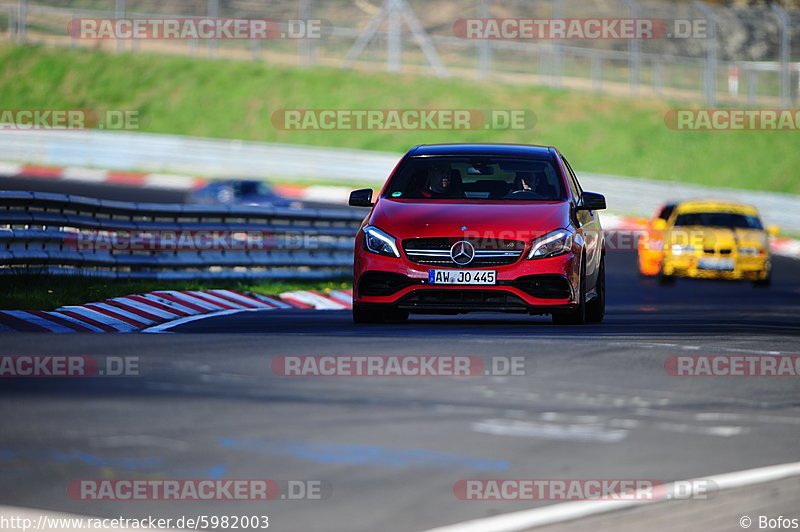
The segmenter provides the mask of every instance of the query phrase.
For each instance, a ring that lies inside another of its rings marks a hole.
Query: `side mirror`
[[[663,231],[667,229],[667,221],[661,218],[656,218],[652,223],[652,228],[658,231]]]
[[[583,192],[581,196],[580,201],[577,207],[578,210],[586,210],[590,211],[607,209],[605,196],[600,194],[591,192]]]
[[[373,205],[372,199],[373,191],[372,189],[360,189],[351,192],[349,199],[349,205],[357,207],[372,207]]]
[[[767,231],[769,235],[774,236],[776,236],[780,234],[780,227],[776,225],[771,225],[767,227]]]

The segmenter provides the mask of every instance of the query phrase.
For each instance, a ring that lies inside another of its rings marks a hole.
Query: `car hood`
[[[502,238],[526,240],[569,225],[570,206],[568,202],[477,201],[439,200],[403,200],[379,199],[370,218],[370,223],[398,238],[469,236],[481,238]]]
[[[744,247],[752,247],[764,249],[768,246],[766,231],[755,229],[694,226],[681,226],[673,228],[669,235],[670,243],[688,243],[696,246],[702,245],[704,249],[730,249]]]

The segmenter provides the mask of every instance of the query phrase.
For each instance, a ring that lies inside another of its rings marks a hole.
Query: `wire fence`
[[[800,82],[800,58],[800,9],[771,6],[723,6],[694,2],[659,2],[648,0],[609,0],[595,4],[573,0],[462,0],[278,0],[266,4],[252,0],[184,0],[169,2],[154,0],[23,0],[0,4],[0,26],[6,39],[16,42],[102,49],[123,53],[151,52],[241,59],[305,66],[323,66],[418,73],[476,81],[485,80],[580,89],[612,94],[652,96],[699,102],[714,108],[717,104],[788,108],[797,104]],[[196,39],[174,40],[140,39],[85,39],[70,33],[67,28],[75,19],[137,19],[158,17],[251,19],[266,18],[280,24],[280,35],[270,39]],[[577,27],[590,28],[586,20],[650,21],[657,30],[645,38],[616,38],[612,31],[593,39],[580,32],[534,39],[516,38],[507,32],[499,35],[486,31],[463,32],[468,20],[489,31],[491,24],[510,19],[544,21],[580,22]]]

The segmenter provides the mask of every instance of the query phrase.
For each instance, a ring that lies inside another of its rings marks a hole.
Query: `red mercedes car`
[[[357,324],[406,320],[410,314],[453,314],[490,311],[551,315],[556,324],[579,324],[602,321],[605,311],[604,239],[597,211],[607,206],[603,195],[583,191],[569,163],[555,147],[495,144],[446,144],[414,146],[398,163],[375,202],[371,188],[351,192],[350,206],[372,207],[357,235],[355,245],[353,319]]]

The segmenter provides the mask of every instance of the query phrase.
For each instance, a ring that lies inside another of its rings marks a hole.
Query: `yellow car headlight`
[[[677,244],[673,244],[670,249],[673,255],[692,254],[695,248],[691,245]]]

